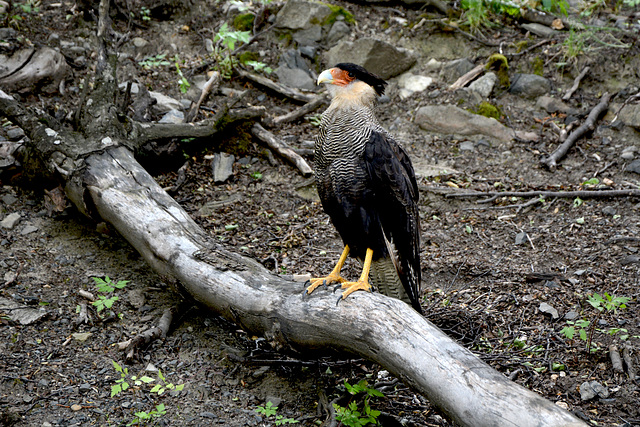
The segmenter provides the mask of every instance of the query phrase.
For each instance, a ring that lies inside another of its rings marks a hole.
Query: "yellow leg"
[[[317,287],[322,286],[326,286],[333,283],[342,283],[347,281],[340,276],[340,272],[345,262],[350,251],[349,245],[345,245],[344,249],[336,265],[332,271],[328,276],[319,278],[314,278],[310,279],[310,286],[305,289],[305,294],[311,294]]]
[[[341,287],[346,290],[343,292],[341,297],[338,301],[346,299],[348,295],[358,290],[362,290],[371,292],[371,286],[369,283],[369,275],[373,254],[373,249],[368,248],[366,252],[363,268],[361,275],[357,282],[343,282]]]

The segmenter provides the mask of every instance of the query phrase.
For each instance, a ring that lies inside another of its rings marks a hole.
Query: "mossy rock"
[[[333,25],[338,17],[339,16],[343,16],[345,21],[349,24],[355,24],[355,19],[352,13],[341,7],[336,5],[329,4],[325,4],[331,9],[331,14],[324,19],[323,25]]]
[[[493,70],[496,74],[500,83],[504,87],[510,87],[510,82],[508,72],[509,67],[507,58],[501,54],[493,54],[488,58],[487,63],[485,67],[488,70]]]
[[[241,31],[248,31],[253,29],[253,23],[255,19],[255,15],[251,13],[247,13],[245,14],[241,14],[236,16],[233,21],[233,25],[236,30]]]

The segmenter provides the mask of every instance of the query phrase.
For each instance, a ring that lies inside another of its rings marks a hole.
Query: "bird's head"
[[[387,82],[376,75],[368,71],[364,67],[351,63],[340,63],[334,67],[323,71],[318,77],[317,84],[323,84],[334,85],[341,88],[346,88],[350,85],[357,85],[362,83],[372,88],[377,96],[382,96],[384,92]]]

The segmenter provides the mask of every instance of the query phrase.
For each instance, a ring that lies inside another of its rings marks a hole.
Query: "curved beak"
[[[327,69],[322,72],[318,77],[317,81],[317,85],[319,85],[323,83],[329,84],[333,84],[334,82],[334,78],[332,74],[332,69]]]

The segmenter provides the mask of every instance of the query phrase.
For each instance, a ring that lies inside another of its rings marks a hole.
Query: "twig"
[[[618,109],[611,123],[615,123],[617,121],[620,111],[629,103],[634,101],[638,99],[640,99],[640,92],[637,93],[627,98],[623,103]]]
[[[449,90],[453,91],[461,88],[465,86],[481,74],[485,68],[485,64],[478,65],[455,81],[449,88]]]
[[[256,123],[251,127],[251,133],[259,139],[267,144],[271,150],[275,151],[279,155],[294,164],[304,176],[310,175],[313,171],[306,161],[283,142],[278,140],[272,133],[265,129],[260,124]]]
[[[592,109],[584,123],[569,135],[567,139],[548,157],[542,160],[542,164],[553,170],[557,166],[557,162],[564,157],[577,140],[587,133],[595,129],[595,123],[601,114],[607,110],[611,96],[607,91],[602,96],[599,103]]]
[[[148,329],[128,341],[125,349],[126,351],[126,359],[129,360],[133,359],[135,351],[141,347],[159,338],[164,338],[168,333],[173,317],[173,308],[169,308],[165,310],[156,327]]]
[[[578,88],[581,81],[586,75],[590,70],[590,66],[586,66],[580,74],[575,78],[572,86],[566,93],[562,98],[563,101],[566,101],[570,99],[573,94]]]
[[[445,194],[445,197],[452,198],[492,197],[491,201],[499,197],[521,197],[525,198],[532,197],[543,197],[547,198],[551,197],[570,198],[580,197],[581,198],[600,198],[623,197],[629,196],[636,197],[640,197],[640,189],[624,189],[622,190],[587,190],[565,191],[530,191],[482,192],[454,193]]]
[[[321,106],[328,103],[327,97],[322,96],[317,96],[316,98],[297,109],[291,112],[284,115],[278,116],[272,119],[266,119],[265,122],[266,125],[271,127],[294,121],[315,110]]]
[[[312,101],[315,99],[315,95],[311,94],[306,94],[298,90],[275,82],[263,76],[240,69],[235,70],[240,76],[260,85],[268,88],[286,97],[299,101],[307,103]]]
[[[613,370],[618,373],[623,373],[624,371],[620,354],[616,345],[612,343],[609,347],[609,354],[612,364]]]
[[[188,123],[193,122],[197,114],[202,103],[211,92],[219,85],[220,81],[220,74],[218,71],[214,71],[211,77],[205,84],[203,88],[199,98],[197,102],[191,109],[187,115],[185,116],[184,123]]]
[[[634,365],[632,359],[630,346],[626,343],[622,351],[622,356],[627,368],[627,372],[630,380],[634,381],[636,378],[636,373]]]

